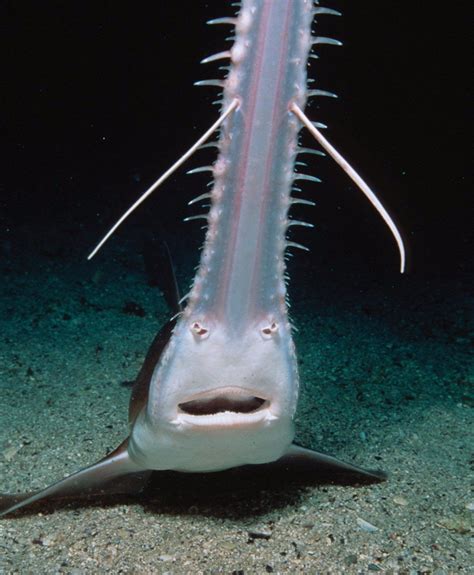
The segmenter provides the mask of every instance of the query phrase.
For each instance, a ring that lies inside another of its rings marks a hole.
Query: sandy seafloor
[[[381,278],[367,272],[321,275],[304,269],[304,257],[298,259],[309,281],[294,287],[292,312],[303,387],[296,424],[299,443],[369,467],[381,467],[390,474],[388,482],[367,486],[271,484],[264,480],[230,480],[228,476],[170,481],[141,499],[122,497],[100,501],[43,504],[0,521],[0,573],[157,573],[161,574],[340,573],[391,573],[422,574],[474,573],[471,551],[474,497],[470,491],[473,437],[473,372],[468,280],[389,275]],[[156,288],[148,287],[140,257],[115,243],[99,261],[87,264],[82,253],[73,256],[33,245],[27,251],[15,253],[7,245],[2,263],[0,357],[1,413],[0,459],[2,491],[19,491],[43,486],[102,457],[126,436],[129,387],[123,383],[134,379],[154,334],[170,314]],[[143,316],[123,312],[128,301],[144,310]]]

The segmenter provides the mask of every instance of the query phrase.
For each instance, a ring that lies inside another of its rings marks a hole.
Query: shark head
[[[147,405],[143,409],[133,427],[129,449],[131,457],[145,467],[153,469],[174,469],[188,471],[212,471],[245,464],[273,461],[285,453],[293,438],[292,420],[297,402],[298,380],[294,350],[287,324],[268,321],[251,324],[242,332],[234,333],[217,321],[200,321],[184,316],[176,327],[168,345],[151,379]]]

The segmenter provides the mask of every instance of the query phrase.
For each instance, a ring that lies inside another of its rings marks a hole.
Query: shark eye
[[[273,320],[270,324],[266,325],[262,328],[261,329],[261,333],[264,338],[264,339],[268,339],[273,336],[278,332],[279,327],[277,322]]]
[[[195,321],[196,322],[193,322],[190,329],[191,329],[192,334],[201,339],[207,338],[209,334],[209,330],[199,322]]]

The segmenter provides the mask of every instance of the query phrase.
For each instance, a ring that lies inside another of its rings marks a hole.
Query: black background
[[[148,2],[62,1],[45,0],[40,2],[15,1],[1,3],[2,58],[1,103],[1,132],[2,148],[0,238],[4,250],[36,249],[22,240],[28,234],[42,241],[52,229],[64,230],[63,242],[75,243],[81,258],[134,199],[166,169],[216,118],[215,89],[192,87],[195,80],[217,77],[216,64],[198,65],[201,58],[224,49],[228,27],[204,25],[208,19],[232,14],[234,9],[225,1]],[[315,86],[339,93],[339,99],[312,104],[307,111],[311,118],[328,124],[327,136],[374,187],[399,221],[410,250],[409,273],[455,276],[467,270],[472,245],[468,242],[472,228],[469,150],[471,144],[468,112],[469,87],[468,2],[458,2],[439,8],[428,2],[410,3],[386,0],[379,2],[328,0],[325,5],[343,11],[343,18],[324,16],[319,18],[317,33],[342,39],[344,47],[320,47],[320,60],[312,62],[310,76],[317,79]],[[323,178],[324,183],[307,191],[304,197],[317,199],[318,206],[304,215],[318,227],[315,231],[300,230],[293,238],[307,244],[318,263],[335,268],[353,265],[398,272],[397,252],[388,232],[360,194],[331,160],[318,158],[310,165],[310,172]],[[119,242],[132,228],[162,226],[168,235],[197,235],[199,224],[182,224],[181,218],[196,213],[185,204],[204,190],[205,176],[185,176],[183,169],[127,223],[114,242]],[[187,163],[186,170],[209,162],[209,155]]]

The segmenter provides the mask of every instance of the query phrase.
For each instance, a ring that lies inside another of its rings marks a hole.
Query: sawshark
[[[157,333],[133,387],[129,409],[129,436],[114,450],[99,461],[37,492],[0,495],[0,514],[7,514],[42,500],[107,493],[116,480],[128,479],[118,491],[140,492],[154,471],[213,472],[242,466],[271,465],[286,467],[305,462],[315,470],[322,467],[353,474],[356,480],[381,481],[387,477],[383,471],[366,469],[294,444],[294,417],[297,405],[299,384],[297,360],[287,308],[285,255],[289,249],[306,249],[289,237],[291,227],[312,225],[290,217],[293,204],[312,206],[314,202],[301,198],[299,185],[305,181],[313,185],[319,179],[301,172],[298,158],[305,154],[330,155],[357,185],[386,223],[399,248],[401,272],[405,264],[403,241],[390,215],[363,179],[322,134],[323,125],[310,121],[304,111],[308,99],[335,95],[324,90],[307,87],[306,64],[319,44],[339,45],[337,41],[314,33],[313,28],[320,16],[340,14],[311,0],[243,0],[236,17],[211,20],[210,24],[232,25],[236,31],[231,48],[202,60],[206,64],[224,59],[230,62],[225,78],[196,82],[222,89],[221,114],[205,134],[126,211],[89,256],[93,256],[124,220],[200,147],[214,146],[219,150],[216,162],[190,171],[210,171],[213,179],[212,187],[192,200],[191,204],[210,203],[209,211],[187,219],[205,218],[207,226],[205,244],[192,286],[183,306],[178,295],[173,296],[174,317]],[[298,136],[304,126],[323,150],[301,147]],[[218,140],[207,142],[217,130]]]

